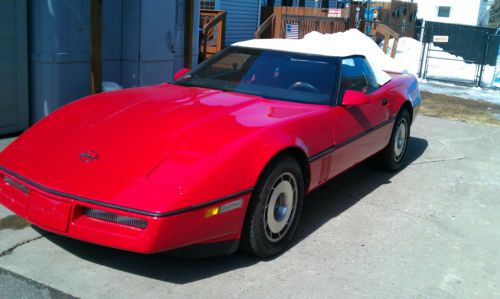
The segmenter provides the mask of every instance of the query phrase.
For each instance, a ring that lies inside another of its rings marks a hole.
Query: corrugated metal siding
[[[221,0],[219,8],[228,12],[227,13],[225,43],[227,45],[244,40],[252,39],[257,28],[258,17],[260,13],[259,0]]]

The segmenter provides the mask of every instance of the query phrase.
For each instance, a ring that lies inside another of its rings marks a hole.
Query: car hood
[[[304,105],[264,99],[257,96],[200,88],[165,84],[156,86],[124,90],[91,96],[72,103],[51,114],[22,135],[13,146],[23,150],[46,160],[64,164],[68,168],[80,168],[85,167],[86,171],[107,174],[126,179],[144,178],[162,162],[175,152],[181,150],[194,150],[208,154],[216,154],[222,145],[268,125],[306,112]]]

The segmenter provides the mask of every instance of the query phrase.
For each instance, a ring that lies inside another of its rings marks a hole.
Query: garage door
[[[22,131],[28,127],[28,119],[29,115],[28,106],[27,49],[27,43],[26,0],[0,0],[0,135]]]

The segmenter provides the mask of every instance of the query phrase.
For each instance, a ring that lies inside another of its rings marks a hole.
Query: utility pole
[[[102,44],[102,0],[91,0],[91,93],[94,94],[102,92],[102,62],[101,58]]]
[[[194,0],[185,0],[185,15],[184,38],[184,67],[189,68],[193,67],[192,66],[193,43],[194,15]],[[198,28],[198,24],[197,26],[196,28]]]

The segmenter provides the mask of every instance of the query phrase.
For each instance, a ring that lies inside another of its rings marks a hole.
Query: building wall
[[[26,0],[2,0],[0,3],[0,111],[0,134],[7,134],[21,131],[27,128],[28,124],[28,97],[27,78],[28,74],[27,55],[27,29],[26,6]]]
[[[483,0],[481,1],[480,2],[480,6],[478,20],[478,26],[487,27],[489,26],[490,11],[493,6],[495,2],[495,0]]]
[[[174,73],[183,65],[184,55],[184,0],[103,0],[103,42],[102,47],[103,69],[103,81],[113,81],[126,88],[160,83],[171,80]],[[33,123],[60,106],[90,94],[90,0],[33,0],[29,2],[30,70],[30,97],[31,119]],[[193,30],[193,61],[197,61],[198,32]]]
[[[480,0],[435,0],[431,1],[427,0],[418,0],[418,13],[417,18],[423,19],[427,21],[433,21],[438,22],[471,25],[478,25],[478,18],[480,7]],[[451,6],[450,18],[438,17],[438,6]]]
[[[124,20],[122,34],[123,38],[122,46],[123,60],[122,81],[123,87],[133,87],[160,83],[171,79],[173,75],[175,54],[175,50],[180,48],[183,49],[182,40],[183,32],[176,31],[177,5],[176,0],[144,0],[140,1],[132,0],[123,0],[124,7],[123,12]]]
[[[229,45],[236,42],[253,38],[258,26],[260,10],[260,0],[220,0],[219,8],[227,12],[225,39],[225,44]]]
[[[38,120],[59,107],[71,101],[89,94],[90,88],[89,40],[90,36],[89,30],[90,26],[89,8],[88,1],[78,0],[71,1],[29,1],[29,7],[30,69],[30,105],[32,121]]]
[[[227,12],[225,44],[229,45],[236,42],[254,38],[254,34],[260,22],[260,6],[266,5],[267,1],[261,0],[220,0],[216,2],[216,7]],[[305,7],[315,7],[316,3],[314,0],[306,0]],[[329,7],[336,7],[337,3],[337,0],[329,0]],[[275,6],[281,6],[281,0],[275,0]],[[293,5],[298,6],[299,1],[295,0]],[[321,6],[321,1],[319,1],[317,5]]]

